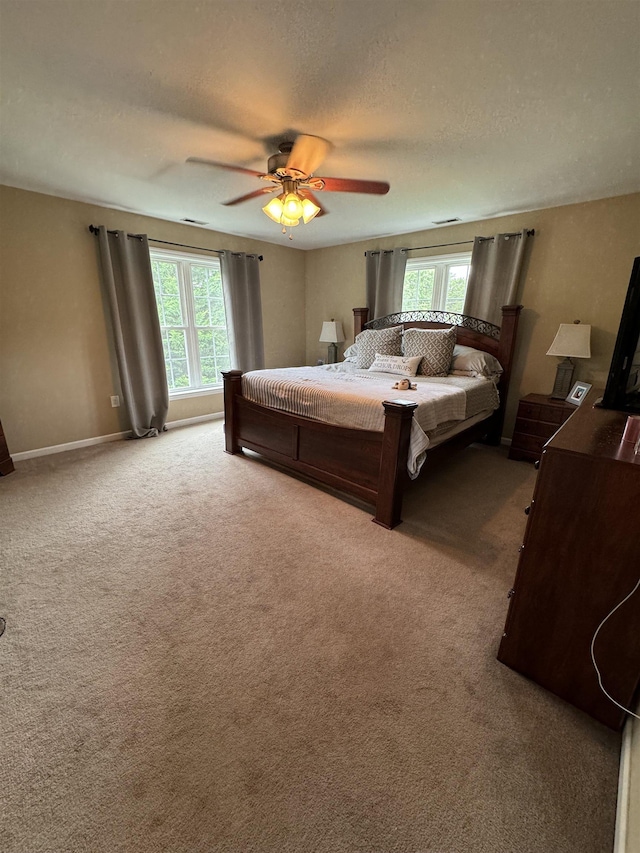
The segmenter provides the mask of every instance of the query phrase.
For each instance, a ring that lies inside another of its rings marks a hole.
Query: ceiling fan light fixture
[[[314,202],[307,198],[303,198],[302,201],[302,214],[303,222],[306,224],[314,218],[320,212],[321,208],[317,206]]]
[[[278,224],[280,224],[283,216],[283,206],[282,197],[280,196],[271,199],[262,209],[265,214],[271,219]]]
[[[298,194],[294,192],[288,192],[283,201],[283,216],[290,220],[298,220],[303,216],[303,205],[302,200]]]
[[[301,219],[306,224],[322,210],[309,199],[301,197],[297,192],[291,190],[288,192],[284,192],[277,197],[271,199],[261,210],[273,221],[286,227],[296,227]]]
[[[306,134],[297,134],[294,141],[286,138],[278,145],[279,153],[268,158],[267,172],[263,173],[236,165],[190,156],[188,162],[204,164],[251,176],[270,182],[271,186],[265,186],[222,203],[226,206],[233,206],[264,195],[278,193],[278,197],[272,197],[261,209],[274,222],[282,227],[283,232],[300,224],[301,219],[306,225],[317,216],[327,213],[315,196],[315,192],[359,193],[373,195],[385,195],[391,189],[388,183],[380,181],[313,176],[332,146],[326,139]]]

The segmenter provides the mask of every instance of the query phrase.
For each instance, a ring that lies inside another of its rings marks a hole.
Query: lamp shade
[[[265,214],[276,223],[280,224],[283,213],[283,205],[281,196],[271,199],[262,209]]]
[[[336,321],[332,319],[331,321],[324,321],[322,328],[321,335],[319,339],[320,342],[328,342],[335,343],[342,342],[345,340],[341,323],[340,321]]]
[[[591,325],[585,325],[578,323],[572,324],[560,324],[558,331],[546,355],[581,358],[591,358],[590,343]]]
[[[321,209],[313,202],[307,198],[302,199],[302,208],[303,212],[302,215],[304,224],[306,224],[317,215],[320,213]]]
[[[288,192],[283,201],[283,216],[290,220],[296,220],[296,224],[298,224],[297,220],[303,216],[303,207],[301,198],[294,192]]]

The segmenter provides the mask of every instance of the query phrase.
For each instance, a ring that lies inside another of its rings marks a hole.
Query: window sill
[[[206,388],[192,389],[181,391],[169,391],[169,398],[170,402],[187,398],[211,395],[215,393],[219,395],[223,393],[223,386],[220,385],[216,386],[211,386]]]

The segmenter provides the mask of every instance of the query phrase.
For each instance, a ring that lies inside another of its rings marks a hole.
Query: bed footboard
[[[242,371],[233,370],[223,374],[225,414],[225,451],[231,454],[241,453],[244,448],[254,451],[287,469],[354,496],[375,507],[374,521],[387,529],[392,529],[401,521],[402,495],[408,479],[407,464],[412,417],[417,405],[411,402],[394,401],[384,402],[385,424],[383,432],[359,430],[324,423],[260,405],[244,398],[242,394]]]

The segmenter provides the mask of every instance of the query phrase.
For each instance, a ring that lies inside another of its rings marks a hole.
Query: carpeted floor
[[[7,853],[467,853],[603,853],[612,850],[620,737],[495,661],[535,474],[531,466],[507,460],[505,450],[472,447],[412,490],[405,501],[405,523],[392,533],[376,526],[362,509],[274,470],[257,459],[224,455],[220,421],[170,431],[158,439],[110,444],[19,463],[16,472],[0,481],[2,580],[0,610],[8,625],[0,641],[1,849]]]

